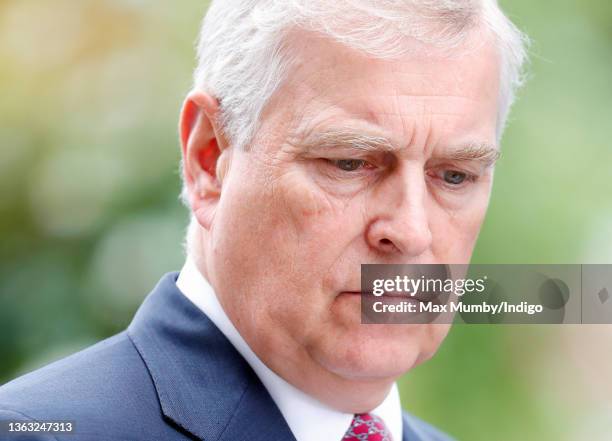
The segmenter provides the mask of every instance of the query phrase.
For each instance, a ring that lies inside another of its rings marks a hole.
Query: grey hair
[[[213,0],[203,21],[198,47],[198,63],[194,77],[194,87],[207,92],[216,97],[220,104],[220,115],[218,123],[234,148],[247,148],[258,128],[260,116],[266,104],[281,85],[289,70],[291,59],[285,48],[289,32],[295,28],[319,33],[343,44],[377,58],[397,58],[408,53],[406,38],[411,38],[430,46],[442,48],[455,48],[479,25],[484,25],[493,35],[497,44],[501,65],[500,92],[497,131],[500,139],[517,90],[523,83],[523,66],[526,59],[528,39],[502,12],[495,0]],[[182,197],[187,204],[187,193],[184,185]]]

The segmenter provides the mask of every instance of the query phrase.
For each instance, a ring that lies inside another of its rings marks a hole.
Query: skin
[[[451,325],[360,325],[360,263],[468,263],[488,206],[493,174],[491,162],[453,158],[460,146],[487,144],[495,148],[499,74],[496,50],[488,41],[454,59],[414,45],[414,52],[398,60],[377,60],[327,40],[303,33],[292,51],[298,57],[289,77],[265,108],[257,135],[248,150],[234,149],[217,123],[219,107],[216,99],[197,89],[187,96],[180,120],[185,182],[199,229],[193,253],[201,272],[209,280],[229,318],[262,361],[285,380],[334,408],[351,413],[370,411],[383,401],[395,379],[434,355]],[[394,150],[364,152],[344,141],[328,146],[320,140],[346,132],[385,138]]]

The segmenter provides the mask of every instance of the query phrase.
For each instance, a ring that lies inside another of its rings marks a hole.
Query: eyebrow
[[[344,129],[332,129],[310,133],[302,140],[291,143],[305,152],[338,148],[348,148],[366,152],[396,152],[402,149],[384,136],[370,134]],[[498,148],[485,142],[472,142],[454,147],[447,147],[442,157],[449,160],[462,161],[476,161],[481,162],[487,167],[492,166],[499,158],[501,154]]]
[[[400,149],[392,143],[386,138],[382,136],[368,134],[351,130],[337,129],[329,129],[331,130],[319,131],[311,133],[299,141],[293,141],[292,144],[305,151],[321,150],[339,148],[350,148],[367,152],[384,151],[395,151]]]
[[[463,145],[456,148],[449,148],[449,153],[445,156],[449,159],[459,161],[478,161],[483,163],[487,167],[494,165],[501,156],[501,152],[495,146],[484,143],[468,143],[470,144]]]

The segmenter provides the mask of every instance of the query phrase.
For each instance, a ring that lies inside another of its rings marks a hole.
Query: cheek
[[[278,230],[286,230],[291,232],[291,239],[296,245],[294,257],[295,266],[300,267],[300,272],[308,277],[307,285],[326,291],[337,285],[338,273],[347,271],[345,263],[347,252],[355,241],[363,234],[364,227],[363,218],[363,198],[354,198],[348,201],[331,195],[311,180],[306,179],[299,172],[285,174],[279,182],[274,194],[281,196],[276,203],[285,214],[282,222],[278,224]]]
[[[299,244],[298,254],[305,262],[321,275],[322,269],[329,272],[338,271],[337,267],[346,256],[347,250],[353,246],[356,241],[362,240],[367,222],[366,215],[366,195],[362,194],[349,198],[339,197],[332,195],[315,183],[306,179],[301,179],[299,175],[285,176],[283,184],[283,190],[277,193],[284,195],[280,205],[284,207],[290,221],[295,239]]]
[[[299,172],[289,173],[283,176],[275,193],[282,197],[276,203],[285,214],[283,223],[289,223],[295,240],[299,245],[298,252],[308,265],[329,268],[342,253],[348,245],[359,233],[361,227],[358,221],[361,217],[353,215],[355,211],[355,201],[347,201],[333,196]]]
[[[285,174],[279,182],[277,194],[281,196],[280,204],[286,208],[292,222],[295,226],[297,231],[307,231],[313,223],[317,223],[326,218],[334,217],[336,211],[332,202],[326,195],[297,172]]]
[[[239,271],[241,278],[246,279],[250,277],[257,280],[265,266],[276,268],[280,261],[276,254],[282,255],[286,259],[287,250],[279,250],[274,254],[275,247],[270,246],[271,242],[282,243],[283,235],[275,225],[278,208],[274,206],[269,183],[267,178],[260,168],[253,166],[247,155],[236,152],[232,160],[231,168],[224,181],[220,200],[215,213],[213,228],[211,232],[211,247],[215,262],[219,265],[217,274],[227,274],[231,271]]]
[[[433,357],[448,334],[451,326],[450,324],[430,324],[426,325],[423,325],[425,334],[422,339],[422,347],[415,364],[418,365],[432,358]]]
[[[432,233],[434,240],[433,248],[435,256],[442,262],[449,263],[467,263],[470,258],[479,233],[486,214],[488,197],[484,195],[473,199],[471,203],[460,210],[449,212],[438,208],[433,218]]]

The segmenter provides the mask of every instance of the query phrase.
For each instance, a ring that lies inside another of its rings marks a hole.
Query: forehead
[[[413,41],[413,50],[400,59],[386,60],[374,58],[318,35],[304,32],[291,39],[288,46],[293,62],[287,81],[276,94],[269,107],[270,113],[282,108],[281,118],[295,135],[329,124],[344,125],[348,124],[365,125],[379,129],[391,138],[407,139],[415,129],[409,126],[421,124],[426,120],[431,124],[442,127],[447,136],[458,136],[472,132],[494,139],[499,89],[499,66],[497,52],[491,38],[481,36],[480,40],[467,41],[463,47],[452,50],[433,50]]]

